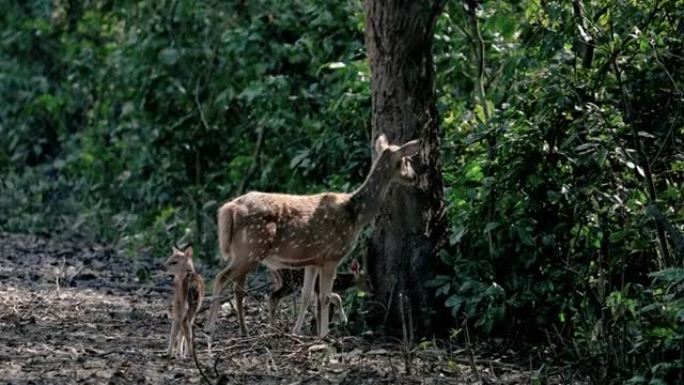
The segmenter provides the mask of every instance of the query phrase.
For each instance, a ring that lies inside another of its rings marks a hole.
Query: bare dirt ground
[[[168,315],[171,284],[170,278],[154,274],[142,284],[135,275],[140,268],[157,271],[160,258],[126,258],[104,248],[29,236],[0,233],[0,384],[195,384],[204,383],[192,359],[169,358],[165,356],[171,322]],[[268,327],[264,302],[258,293],[247,299],[249,338],[238,338],[236,318],[225,311],[220,315],[216,341],[209,355],[205,334],[197,332],[198,359],[210,381],[232,384],[501,384],[530,383],[535,373],[493,360],[471,362],[470,357],[461,350],[454,352],[424,344],[412,350],[410,361],[405,359],[401,344],[391,339],[371,339],[351,336],[338,329],[331,337],[321,341],[310,337],[296,337]],[[205,276],[213,277],[214,273],[200,267]],[[198,316],[198,323],[203,324],[207,312]],[[407,360],[412,374],[405,373]],[[283,319],[282,328],[286,329],[287,321]]]

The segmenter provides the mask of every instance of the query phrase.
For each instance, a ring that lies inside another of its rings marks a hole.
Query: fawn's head
[[[369,293],[373,292],[373,288],[370,277],[366,271],[361,269],[361,265],[356,259],[352,259],[350,267],[350,271],[353,273],[354,279],[354,283],[357,290],[364,292]]]
[[[175,247],[172,247],[172,253],[167,259],[164,264],[167,270],[171,274],[176,275],[180,275],[185,274],[189,272],[194,272],[194,266],[192,260],[193,254],[193,250],[191,246],[182,251]]]
[[[400,146],[389,144],[385,135],[380,134],[375,143],[375,150],[377,154],[377,166],[381,170],[388,170],[391,174],[391,181],[406,185],[410,184],[414,181],[416,174],[413,168],[411,157],[417,154],[420,148],[420,140],[412,140]]]

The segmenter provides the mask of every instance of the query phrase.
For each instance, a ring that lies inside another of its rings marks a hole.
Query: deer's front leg
[[[320,270],[319,285],[319,301],[320,305],[319,332],[319,337],[322,338],[328,334],[329,328],[329,307],[330,301],[329,297],[332,291],[337,265],[336,263],[324,265]]]
[[[310,305],[313,296],[314,284],[316,277],[318,274],[318,267],[306,267],[305,272],[302,293],[302,301],[295,325],[293,330],[293,334],[298,335],[301,330],[306,312]]]

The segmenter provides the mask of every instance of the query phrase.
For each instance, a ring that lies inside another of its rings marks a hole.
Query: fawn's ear
[[[356,259],[352,259],[350,268],[353,273],[358,274],[360,273],[360,267],[358,262]]]
[[[174,254],[183,254],[183,252],[179,250],[179,249],[174,246],[172,246],[172,250]]]
[[[386,137],[385,134],[380,134],[377,138],[375,142],[375,150],[378,155],[382,153],[384,149],[388,147],[388,142]]]
[[[401,153],[402,157],[410,157],[418,153],[419,152],[421,143],[419,139],[415,140],[413,140],[408,142],[401,146],[399,150]]]
[[[184,253],[184,254],[188,259],[192,259],[194,253],[193,250],[192,246],[188,246],[190,247],[187,247]]]

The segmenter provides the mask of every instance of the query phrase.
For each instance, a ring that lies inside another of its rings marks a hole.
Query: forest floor
[[[161,258],[121,256],[107,248],[32,236],[0,234],[0,384],[199,384],[203,381],[193,360],[165,357],[171,322],[169,316],[171,279],[155,272],[140,284],[136,271],[158,271]],[[412,350],[409,360],[405,360],[401,343],[395,340],[363,338],[346,335],[339,329],[324,340],[290,335],[267,326],[267,311],[259,293],[255,293],[246,300],[250,337],[238,338],[236,319],[226,306],[219,319],[216,342],[209,354],[206,335],[199,330],[196,340],[199,361],[209,379],[216,384],[219,374],[224,374],[228,384],[501,384],[533,383],[537,372],[495,360],[477,359],[462,349],[454,351],[429,343]],[[205,311],[197,319],[201,325],[207,316]],[[407,362],[412,374],[406,373]],[[289,323],[283,319],[283,328]]]

